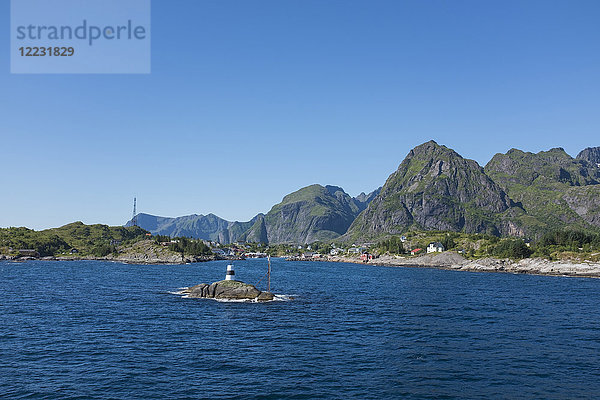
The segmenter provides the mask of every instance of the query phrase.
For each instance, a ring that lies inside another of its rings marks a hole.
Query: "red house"
[[[371,254],[367,253],[363,253],[360,257],[360,259],[364,262],[366,262],[374,259],[374,256]]]

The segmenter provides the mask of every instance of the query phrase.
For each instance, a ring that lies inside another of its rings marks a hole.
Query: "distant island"
[[[459,264],[485,259],[506,260],[541,259],[556,262],[593,264],[600,262],[600,147],[586,148],[574,159],[559,147],[535,154],[513,149],[504,154],[499,153],[484,167],[433,141],[429,141],[411,150],[395,172],[389,176],[384,186],[370,193],[352,197],[338,186],[310,185],[286,196],[266,214],[259,214],[248,222],[229,222],[212,214],[171,218],[140,214],[136,215],[137,227],[130,220],[125,227],[88,226],[79,222],[38,232],[24,228],[0,228],[0,258],[9,259],[48,258],[55,259],[98,259],[145,263],[182,263],[244,257],[248,254],[268,254],[306,260],[333,257],[372,262],[374,257],[382,261],[385,257],[417,259],[432,245],[444,252],[452,251],[463,259]]]

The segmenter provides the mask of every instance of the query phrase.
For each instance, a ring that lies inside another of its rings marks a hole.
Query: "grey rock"
[[[274,299],[274,295],[272,293],[268,292],[261,292],[259,296],[257,298],[258,301],[271,301]]]
[[[368,205],[381,191],[382,187],[379,187],[379,188],[372,192],[366,195],[363,191],[361,194],[354,198],[354,200],[358,203],[360,208],[361,208],[361,211],[365,209]]]
[[[274,296],[272,293],[262,292],[252,285],[237,281],[219,281],[209,285],[204,283],[191,287],[181,292],[191,298],[211,298],[223,300],[249,300],[266,301],[273,300]]]
[[[205,283],[203,283],[190,288],[189,289],[190,291],[189,296],[192,297],[205,297],[206,293],[206,291],[209,285]]]
[[[215,299],[232,299],[236,300],[249,299],[254,299],[258,298],[261,293],[258,289],[251,285],[243,284],[241,282],[237,282],[234,284],[229,283],[234,281],[227,281],[215,287]]]
[[[591,147],[585,149],[578,154],[576,158],[579,159],[585,160],[598,166],[600,165],[600,147]]]

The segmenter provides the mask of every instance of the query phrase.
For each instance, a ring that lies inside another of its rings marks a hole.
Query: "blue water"
[[[180,287],[223,279],[226,263],[218,262],[178,266],[140,266],[98,262],[0,262],[0,399],[199,399],[204,398],[267,399],[506,398],[549,399],[600,398],[600,280],[448,271],[430,269],[390,268],[334,263],[296,263],[274,260],[273,283],[275,293],[298,296],[294,301],[267,303],[221,303],[209,300],[185,299],[169,293]],[[236,262],[237,278],[255,284],[266,271],[264,259]]]

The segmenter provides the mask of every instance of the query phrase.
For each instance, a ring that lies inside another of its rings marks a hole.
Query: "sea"
[[[185,298],[176,293],[183,287],[225,279],[227,261],[180,265],[134,265],[95,261],[0,263],[0,399],[600,399],[600,283],[598,279],[468,272],[420,268],[396,268],[329,262],[295,262],[273,259],[271,286],[278,299],[270,303],[232,302]],[[257,259],[234,262],[237,279],[266,289],[267,260]]]

